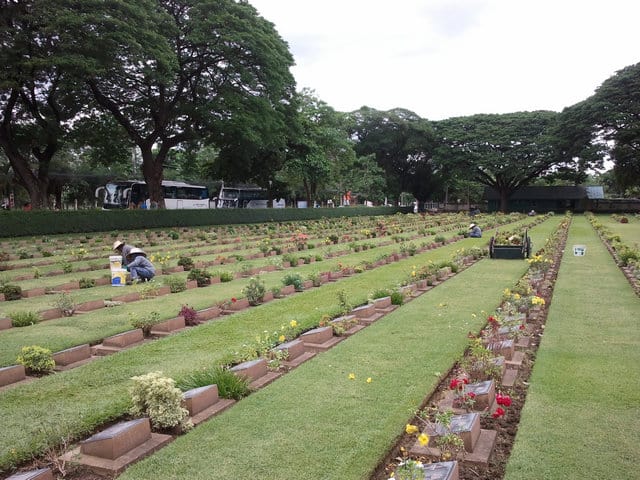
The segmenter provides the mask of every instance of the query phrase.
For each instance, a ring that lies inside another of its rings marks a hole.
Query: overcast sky
[[[262,16],[273,23],[281,37],[288,43],[296,63],[292,70],[299,90],[306,87],[314,90],[317,96],[339,112],[353,111],[364,105],[380,110],[406,108],[429,120],[482,113],[503,113],[538,110],[561,110],[589,97],[602,82],[624,67],[640,62],[640,0],[439,0],[248,0]]]

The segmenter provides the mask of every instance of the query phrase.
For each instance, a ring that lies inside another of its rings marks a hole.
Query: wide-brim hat
[[[134,247],[134,248],[131,249],[127,256],[127,257],[132,256],[138,254],[146,257],[148,255],[142,249]]]
[[[476,225],[475,223],[471,223],[469,226],[469,229],[471,229],[475,227]]]
[[[124,245],[124,242],[120,240],[118,240],[113,243],[113,250],[117,250],[120,247]]]

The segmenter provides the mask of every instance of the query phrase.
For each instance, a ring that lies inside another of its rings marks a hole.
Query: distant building
[[[511,195],[508,201],[507,211],[512,212],[519,212],[526,213],[532,210],[541,213],[552,211],[561,212],[569,210],[575,212],[593,211],[598,210],[598,203],[604,199],[604,190],[602,186],[527,186],[519,189]],[[488,211],[500,211],[500,193],[493,189],[486,186],[484,194],[488,207]]]

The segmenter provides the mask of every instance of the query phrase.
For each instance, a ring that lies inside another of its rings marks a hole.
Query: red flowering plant
[[[469,384],[468,376],[460,374],[452,379],[449,385],[449,389],[453,391],[454,395],[453,404],[453,408],[462,408],[467,411],[472,410],[476,402],[475,398],[476,396],[474,392],[466,392],[465,386]]]
[[[512,405],[512,400],[510,396],[499,392],[496,395],[496,402],[498,406],[491,416],[495,419],[498,419],[504,417],[506,413],[506,408]]]

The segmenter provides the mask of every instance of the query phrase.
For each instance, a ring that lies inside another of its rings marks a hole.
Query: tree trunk
[[[147,147],[141,147],[143,161],[142,168],[145,181],[147,186],[150,204],[164,210],[165,206],[162,184],[163,176],[163,165],[166,158],[166,153],[162,150],[154,157],[151,146]]]
[[[502,189],[500,191],[500,211],[507,214],[509,196],[510,192],[508,190]]]

